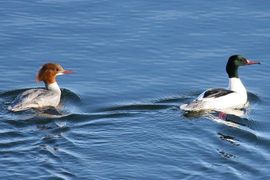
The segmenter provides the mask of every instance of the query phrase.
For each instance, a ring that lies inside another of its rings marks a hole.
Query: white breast
[[[229,78],[229,84],[228,89],[239,93],[243,95],[246,95],[247,93],[246,89],[243,84],[239,78]]]

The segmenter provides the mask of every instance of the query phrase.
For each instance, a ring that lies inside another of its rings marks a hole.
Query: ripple
[[[25,151],[31,150],[34,147],[28,146],[28,144],[32,144],[33,140],[33,137],[28,137],[21,133],[14,130],[9,130],[5,129],[7,130],[2,130],[0,133],[0,150],[1,154],[4,154],[17,153],[17,155]]]
[[[192,97],[190,96],[170,96],[168,97],[160,98],[156,100],[153,101],[156,103],[164,103],[169,104],[167,103],[172,103],[174,104],[183,102],[190,99]]]
[[[0,152],[7,153],[11,152],[16,156],[20,156],[14,152],[14,148],[25,149],[24,144],[31,144],[30,148],[34,148],[36,154],[40,162],[40,165],[47,174],[42,177],[66,179],[79,177],[71,169],[65,168],[71,165],[62,165],[60,169],[58,164],[73,162],[85,162],[84,159],[90,158],[82,154],[78,153],[78,148],[82,148],[81,152],[88,152],[92,149],[82,149],[86,147],[90,148],[89,143],[94,148],[104,148],[114,140],[111,132],[115,132],[114,127],[118,127],[118,123],[128,119],[139,118],[151,113],[159,117],[159,113],[165,113],[167,117],[172,113],[180,113],[179,104],[191,100],[200,93],[198,92],[191,92],[186,95],[173,95],[133,102],[121,103],[98,109],[94,112],[83,112],[84,105],[81,101],[81,98],[74,93],[66,89],[62,89],[61,109],[59,110],[53,108],[45,109],[40,111],[32,110],[24,112],[15,113],[7,112],[4,107],[8,104],[3,104],[0,115],[3,119],[2,122],[16,129],[21,129],[25,132],[26,129],[34,132],[28,134],[28,137],[24,137],[24,134],[6,130],[0,131],[0,136],[3,135],[3,138],[13,137],[11,142],[0,141],[0,148],[2,142],[6,147]],[[257,138],[253,120],[247,115],[250,110],[244,111],[245,117],[238,116],[233,114],[219,114],[225,112],[211,112],[207,114],[189,114],[190,116],[183,114],[185,118],[190,119],[205,118],[217,122],[212,125],[220,128],[215,133],[219,141],[224,142],[229,146],[215,148],[217,153],[222,157],[228,160],[236,160],[239,156],[237,152],[231,151],[230,146],[239,148],[248,149],[250,145],[257,141]],[[16,90],[14,91],[0,93],[0,101],[10,100],[23,90]],[[251,104],[260,103],[260,98],[253,93],[249,93],[249,97]],[[205,147],[204,142],[200,146]],[[35,138],[34,143],[32,138]]]
[[[132,104],[122,105],[118,105],[116,106],[103,109],[105,111],[126,111],[124,110],[129,111],[144,111],[155,110],[159,110],[171,108],[171,106],[170,105],[162,104],[140,103],[142,104]]]
[[[58,148],[54,146],[51,146],[46,144],[42,144],[41,146],[40,144],[40,148],[39,152],[42,154],[46,154],[46,155],[51,157],[49,158],[59,158],[57,154]]]
[[[114,105],[112,106],[100,109],[98,110],[101,112],[129,112],[127,113],[135,112],[143,112],[156,111],[172,109],[178,109],[179,103],[184,101],[187,99],[189,99],[189,97],[185,96],[167,96],[169,97],[164,97],[153,99],[143,100],[145,101],[139,102],[134,102],[123,104]]]

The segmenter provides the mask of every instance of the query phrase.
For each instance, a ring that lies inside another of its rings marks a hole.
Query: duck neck
[[[53,82],[55,83],[48,83],[50,84],[45,83],[45,86],[47,90],[53,91],[58,93],[61,94],[61,91],[57,83],[58,82]]]
[[[229,84],[228,88],[229,90],[241,93],[246,93],[246,89],[242,82],[241,82],[240,78],[232,77],[234,78],[229,78]]]
[[[226,67],[226,71],[228,75],[229,78],[239,78],[238,73],[238,66],[232,63],[230,63],[228,62]]]

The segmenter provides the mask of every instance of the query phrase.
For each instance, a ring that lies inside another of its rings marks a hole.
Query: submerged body
[[[181,105],[180,108],[185,111],[193,111],[214,110],[237,109],[241,109],[246,107],[248,104],[247,91],[245,87],[238,76],[238,67],[242,65],[260,64],[259,63],[259,62],[250,61],[238,55],[234,55],[229,58],[226,68],[229,78],[229,84],[227,89],[218,88],[206,90],[190,103]]]
[[[8,108],[11,111],[22,111],[33,108],[55,107],[59,106],[61,95],[61,91],[56,81],[56,76],[60,75],[65,74],[71,73],[71,71],[64,70],[59,64],[55,64],[50,63],[43,65],[43,66],[39,72],[37,79],[39,81],[44,81],[45,85],[45,89],[30,89],[25,91],[21,94],[16,97],[16,98]]]

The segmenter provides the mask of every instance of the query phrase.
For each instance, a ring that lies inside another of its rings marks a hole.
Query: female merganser
[[[62,66],[58,64],[50,63],[48,63],[43,65],[41,69],[39,71],[37,77],[36,76],[37,81],[43,81],[45,84],[45,89],[30,89],[17,96],[13,103],[7,108],[11,111],[15,111],[13,112],[26,110],[32,108],[53,107],[54,107],[58,106],[60,101],[61,95],[61,91],[56,81],[56,76],[65,74],[69,74],[73,72],[69,70],[64,70]]]
[[[206,90],[190,103],[181,105],[180,108],[185,111],[194,111],[211,110],[234,109],[240,109],[246,107],[247,103],[247,92],[238,75],[238,68],[239,66],[256,64],[260,64],[260,62],[251,61],[239,55],[234,55],[229,58],[226,67],[226,71],[229,78],[229,82],[228,89],[217,88],[213,89]]]

